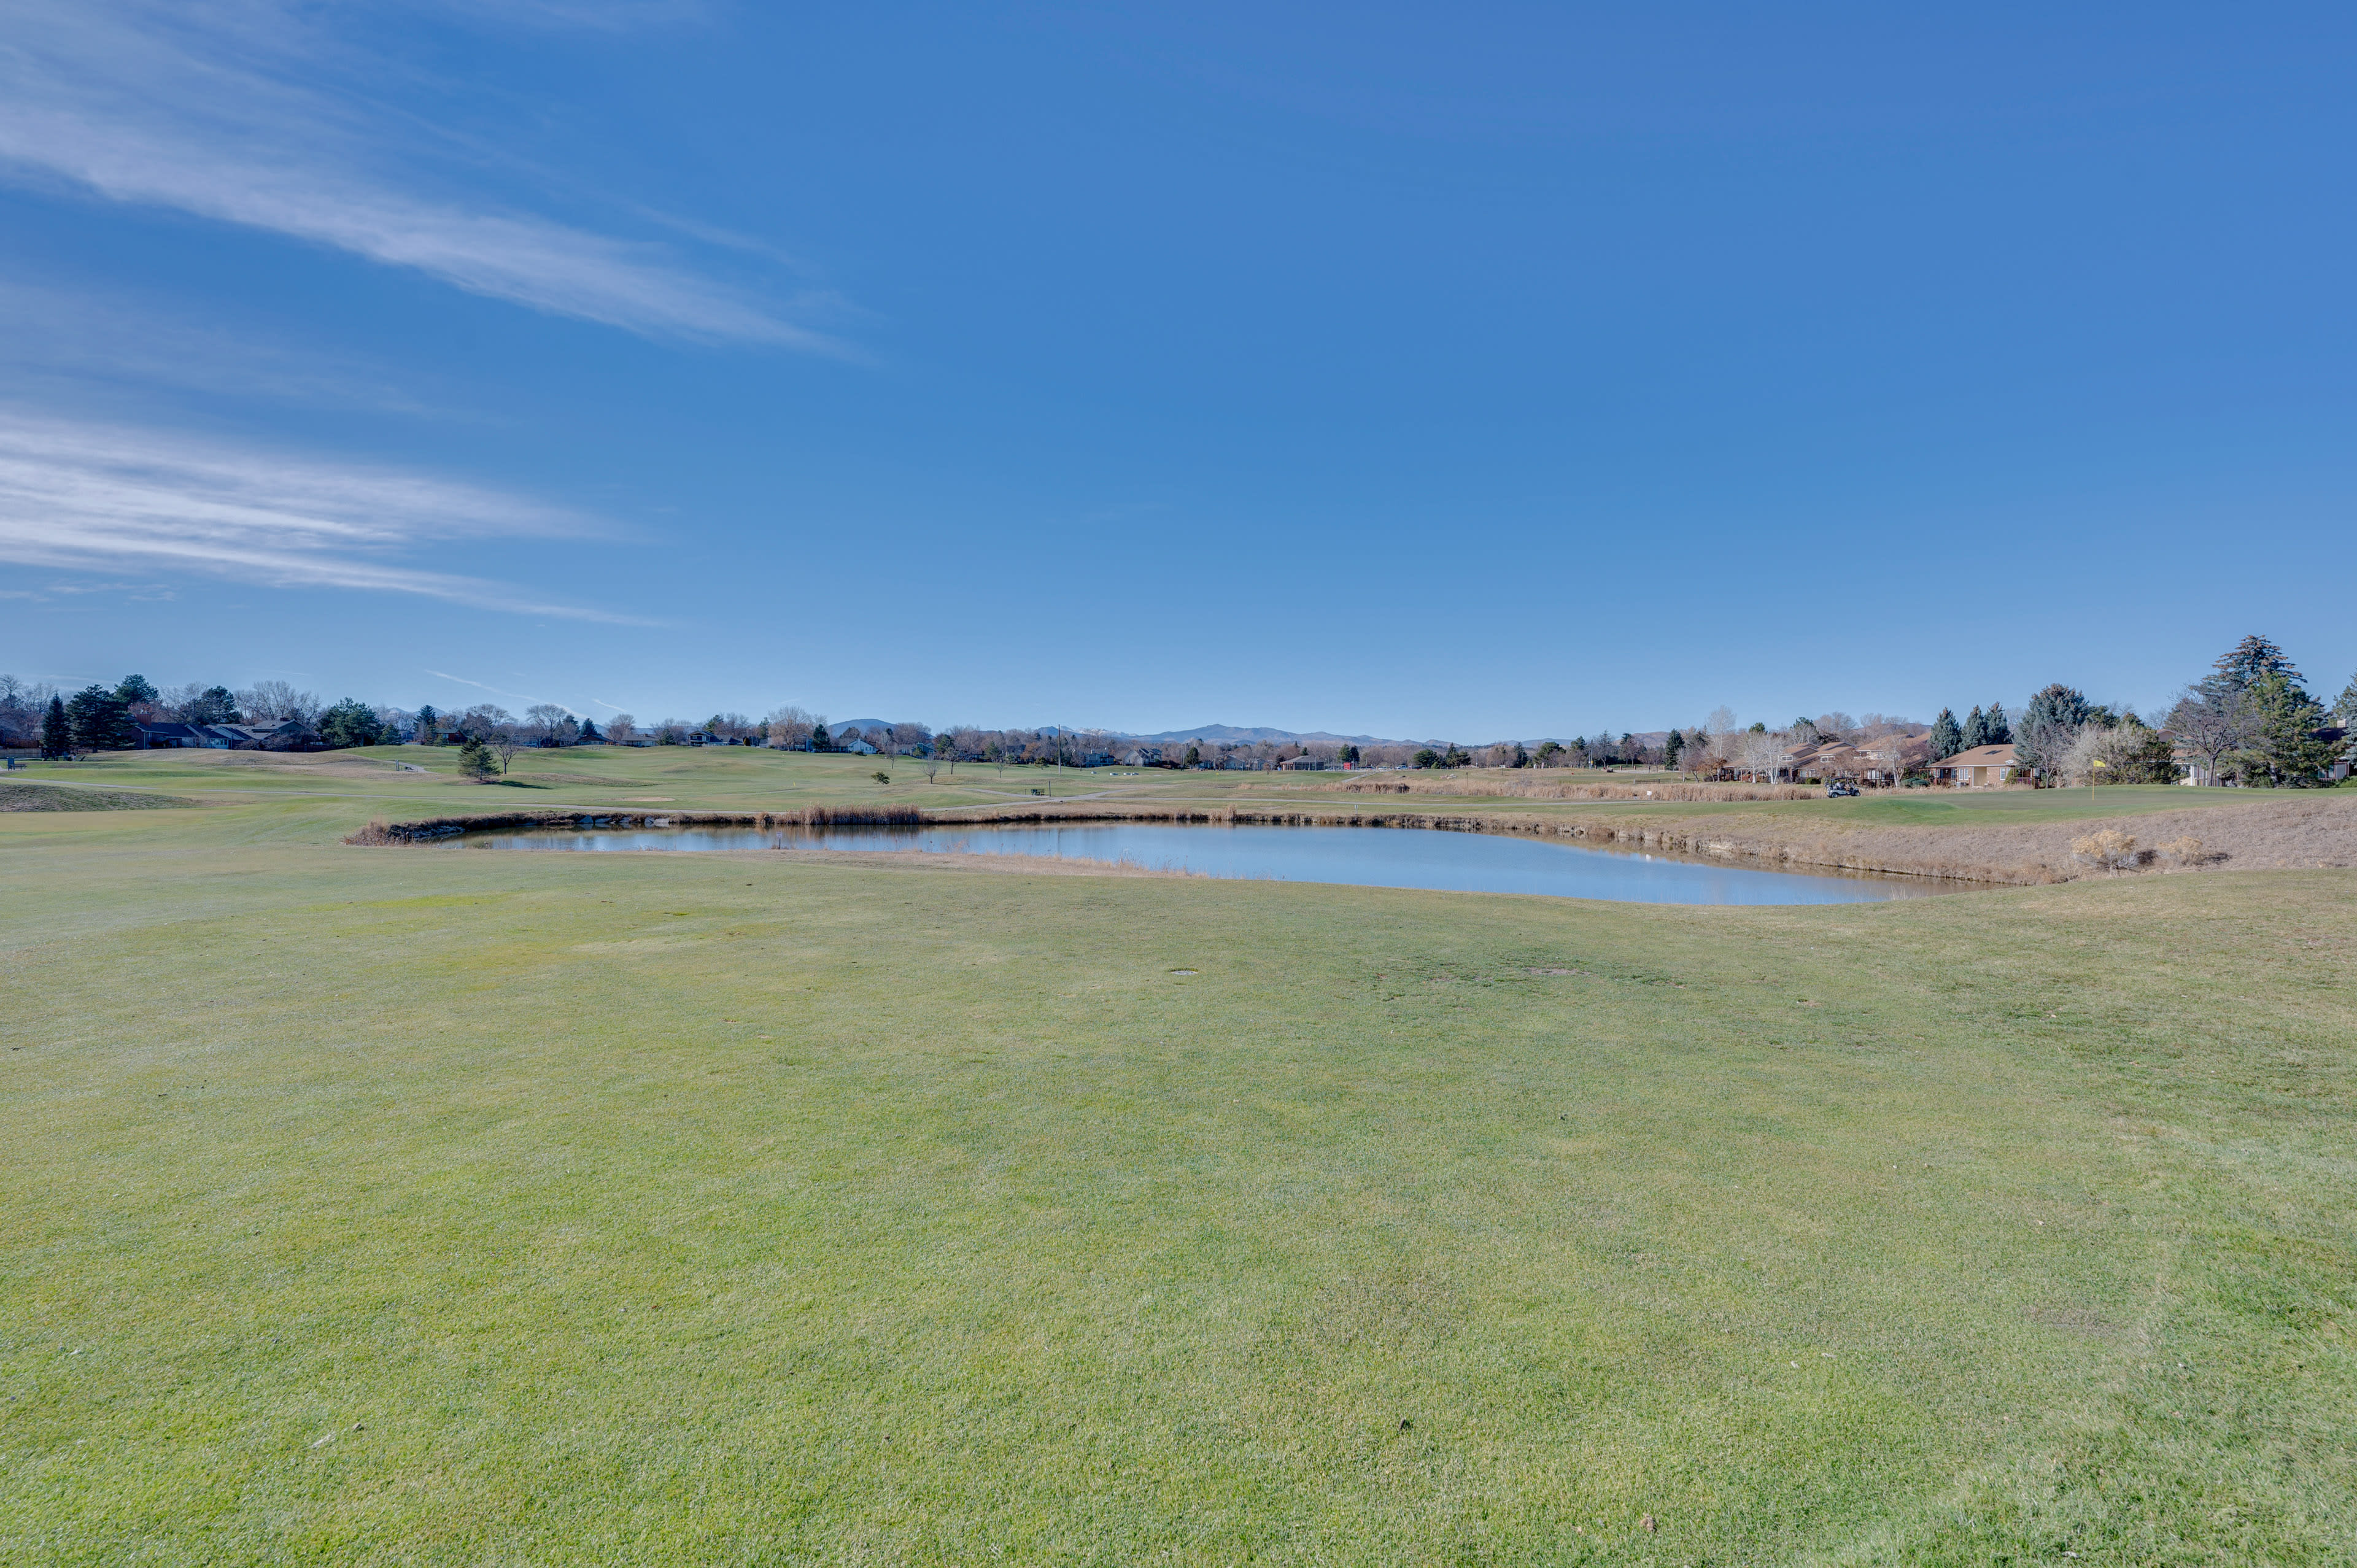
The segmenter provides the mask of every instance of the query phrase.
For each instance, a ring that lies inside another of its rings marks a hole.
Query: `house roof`
[[[150,738],[188,738],[240,741],[264,738],[287,731],[300,731],[303,726],[291,721],[282,725],[258,725],[201,724],[171,721],[139,724],[142,736]]]
[[[2010,743],[1972,748],[1938,760],[1931,765],[1939,768],[1953,768],[2015,765],[2018,761],[2015,745]]]

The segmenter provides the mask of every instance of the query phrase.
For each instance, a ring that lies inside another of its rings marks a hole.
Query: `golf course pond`
[[[1337,826],[1207,825],[1110,822],[1098,823],[781,827],[705,826],[528,830],[470,834],[470,845],[498,849],[568,852],[837,850],[1061,857],[1222,877],[1512,894],[1681,905],[1790,905],[1868,902],[1918,897],[1972,885],[1921,877],[1767,871],[1637,853],[1613,852],[1516,836],[1433,829]]]

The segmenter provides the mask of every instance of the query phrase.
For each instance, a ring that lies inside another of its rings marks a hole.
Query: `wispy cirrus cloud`
[[[0,34],[0,163],[22,178],[48,177],[118,201],[156,205],[338,248],[384,264],[414,269],[470,292],[653,337],[838,350],[834,341],[683,263],[670,247],[594,232],[510,207],[443,196],[406,155],[413,126],[357,95],[322,87],[341,50],[282,0],[16,0]],[[633,6],[553,4],[521,7],[539,21],[611,26],[647,14]]]
[[[388,371],[328,351],[297,349],[268,338],[186,317],[125,295],[0,279],[0,375],[13,381],[18,401],[38,402],[48,390],[44,381],[80,387],[96,380],[144,387],[350,405],[415,415],[439,412],[395,387]]]
[[[206,443],[159,432],[75,422],[0,408],[0,561],[41,567],[152,574],[173,569],[272,586],[356,589],[409,594],[517,613],[630,623],[636,618],[539,598],[499,582],[404,564],[404,556],[449,542],[500,536],[576,537],[590,531],[587,519],[489,489],[388,468],[328,463]]]

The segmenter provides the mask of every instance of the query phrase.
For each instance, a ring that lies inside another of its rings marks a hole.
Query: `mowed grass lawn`
[[[771,855],[563,855],[337,844],[381,804],[293,794],[264,803],[0,819],[7,995],[0,1122],[0,1560],[28,1563],[2347,1563],[2357,1537],[2357,874],[2309,871],[2134,878],[1834,908],[1688,909],[1197,879],[1036,875]]]

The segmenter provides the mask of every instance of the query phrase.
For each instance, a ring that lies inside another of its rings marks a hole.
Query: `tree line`
[[[2263,636],[2252,635],[2215,661],[2210,673],[2182,690],[2167,718],[2167,727],[2201,764],[2211,782],[2276,787],[2307,787],[2323,781],[2334,763],[2349,755],[2350,730],[2357,728],[2357,676],[2353,676],[2329,709],[2307,690],[2304,679],[2280,647]]]
[[[1124,740],[1105,731],[1059,727],[993,729],[961,724],[829,725],[824,716],[789,703],[759,719],[724,711],[699,721],[669,718],[644,728],[627,712],[599,722],[549,703],[531,705],[521,718],[490,703],[447,713],[425,704],[413,711],[345,699],[330,703],[277,680],[237,689],[197,682],[162,690],[139,674],[68,693],[0,673],[0,747],[39,748],[48,757],[137,746],[142,723],[292,726],[283,742],[336,748],[399,742],[457,746],[464,770],[484,776],[509,768],[517,749],[591,745],[732,744],[813,752],[857,749],[917,759],[933,772],[964,764],[1092,767],[1134,759],[1156,767],[1260,770],[1307,758],[1320,764],[1420,768],[1670,768],[1697,778],[1780,778],[1810,748],[1854,746],[1888,777],[1921,780],[1939,759],[1980,746],[2010,746],[2013,763],[2037,783],[2174,782],[2189,757],[2208,782],[2294,788],[2326,781],[2357,725],[2357,677],[2327,709],[2278,644],[2253,634],[2214,662],[2210,673],[2181,690],[2159,725],[2056,682],[2034,694],[2017,718],[1999,702],[1973,706],[1961,721],[1945,706],[1927,727],[1897,715],[1830,712],[1772,728],[1763,721],[1742,726],[1724,705],[1701,724],[1654,736],[1627,733],[1490,745],[1199,740],[1168,747]]]
[[[68,694],[47,683],[31,683],[0,673],[0,747],[38,748],[45,757],[64,757],[85,752],[135,748],[141,742],[140,725],[165,723],[273,727],[290,725],[330,746],[374,745],[387,733],[386,712],[350,698],[328,705],[281,681],[263,681],[236,692],[220,684],[191,683],[166,691],[135,672],[111,686],[97,682]]]

